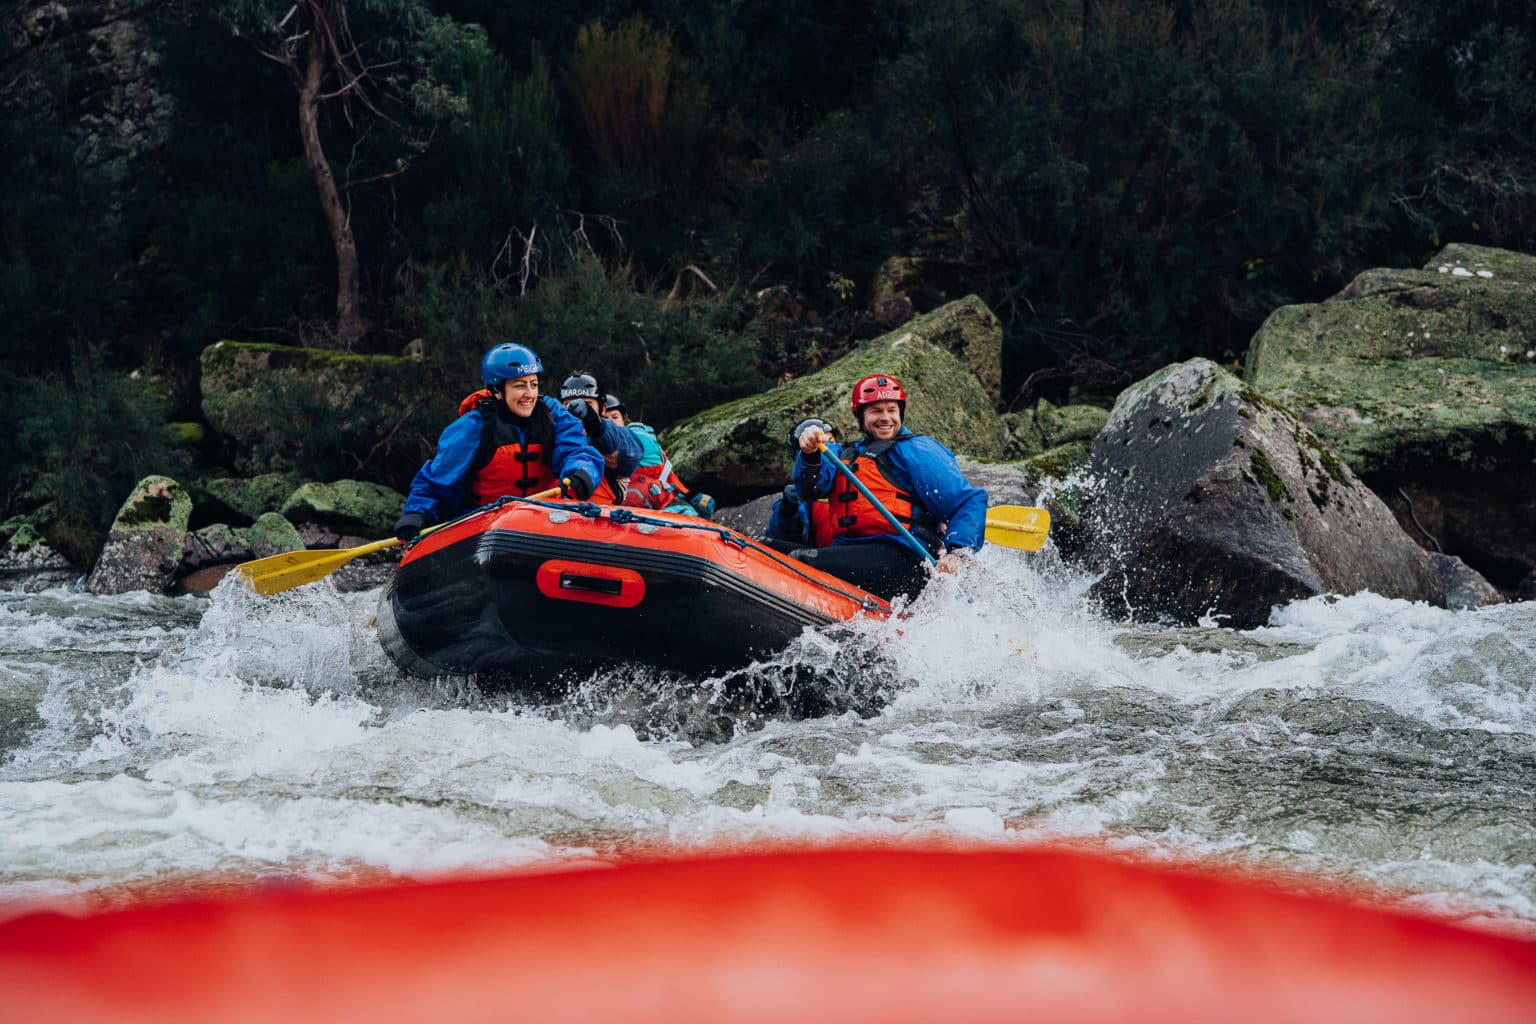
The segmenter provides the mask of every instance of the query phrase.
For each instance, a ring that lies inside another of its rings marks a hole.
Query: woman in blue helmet
[[[589,442],[581,422],[552,398],[540,396],[538,375],[544,371],[538,356],[526,346],[504,342],[490,349],[480,362],[485,388],[470,395],[460,404],[460,415],[440,436],[436,453],[417,473],[393,533],[402,540],[410,540],[426,527],[505,496],[525,497],[560,485],[565,495],[584,500],[590,497],[603,472],[603,458]]]

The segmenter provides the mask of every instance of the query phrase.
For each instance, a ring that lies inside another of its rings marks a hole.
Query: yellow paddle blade
[[[322,579],[354,558],[401,544],[397,538],[389,538],[348,549],[325,549],[288,552],[240,564],[235,569],[255,593],[262,595],[278,593]],[[559,497],[561,488],[556,487],[529,496],[529,501]],[[422,536],[451,524],[444,523],[421,530]]]
[[[1000,546],[1037,552],[1042,547],[1048,535],[1050,526],[1050,514],[1046,509],[1024,506],[998,506],[987,509],[985,540]]]
[[[354,558],[401,544],[397,538],[389,538],[350,549],[324,549],[287,552],[240,564],[235,570],[255,593],[262,595],[274,594],[322,579]]]

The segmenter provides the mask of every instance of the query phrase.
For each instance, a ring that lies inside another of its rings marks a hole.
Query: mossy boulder
[[[1446,604],[1445,584],[1426,552],[1405,535],[1383,504],[1306,425],[1212,362],[1198,359],[1164,368],[1123,393],[1093,445],[1092,467],[1100,486],[1090,524],[1093,554],[1106,570],[1090,593],[1110,612],[1145,619],[1169,618],[1191,625],[1209,614],[1238,629],[1264,625],[1273,606],[1317,594],[1369,591],[1389,597]]]
[[[1245,377],[1261,394],[1293,410],[1392,506],[1400,522],[1427,545],[1459,555],[1508,590],[1536,564],[1536,474],[1532,474],[1530,453],[1536,445],[1536,256],[1452,244],[1419,270],[1376,269],[1363,272],[1337,296],[1319,304],[1283,307],[1272,314],[1249,346]]]
[[[422,362],[402,357],[344,353],[330,350],[224,340],[207,347],[201,355],[201,400],[203,415],[236,453],[237,468],[243,472],[288,472],[314,479],[354,476],[362,466],[370,476],[388,480],[409,473],[418,466],[443,426],[454,418],[458,395],[450,395],[433,381]]]
[[[193,501],[177,481],[165,476],[150,476],[139,482],[120,508],[101,553],[87,580],[86,587],[92,594],[114,594],[140,590],[156,593],[168,593],[175,580],[185,548]]]
[[[1010,454],[1019,458],[1026,458],[1040,454],[1050,449],[1076,442],[1091,442],[1108,420],[1109,410],[1097,406],[1087,405],[1056,406],[1043,398],[1030,410],[1005,414],[1003,420],[1010,433]]]
[[[971,300],[961,300],[910,322],[898,330],[865,342],[848,355],[816,373],[780,384],[767,392],[715,407],[677,424],[665,433],[662,441],[684,481],[727,502],[746,500],[782,486],[788,479],[790,460],[786,439],[791,426],[808,417],[821,417],[835,424],[845,438],[858,435],[848,402],[853,383],[871,373],[888,373],[900,379],[909,394],[906,422],[913,431],[932,435],[956,451],[988,462],[1003,459],[1007,434],[987,392],[974,373],[950,351],[929,339],[938,338],[954,343],[969,331],[991,331]]]
[[[61,585],[78,577],[80,573],[66,558],[46,542],[46,532],[53,520],[54,507],[51,503],[41,508],[9,519],[0,524],[0,584],[10,589],[33,590]]]
[[[304,549],[305,545],[296,527],[280,513],[268,512],[260,516],[245,532],[253,557],[262,558],[277,554]]]
[[[230,477],[210,479],[203,485],[199,494],[199,512],[207,504],[210,517],[250,524],[264,513],[278,510],[293,494],[301,484],[299,478],[289,473],[267,473],[249,477]]]
[[[340,480],[329,483],[310,482],[301,485],[277,510],[292,523],[312,522],[325,525],[342,532],[369,537],[387,536],[399,514],[405,497],[391,488],[370,482],[351,480]]]
[[[247,561],[253,557],[246,530],[223,523],[214,524],[189,532],[179,572],[182,577],[214,566],[229,565]]]

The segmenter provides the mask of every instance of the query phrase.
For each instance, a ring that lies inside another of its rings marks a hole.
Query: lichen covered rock
[[[1091,591],[1106,610],[1136,618],[1170,618],[1190,625],[1209,615],[1239,629],[1265,624],[1273,606],[1316,594],[1370,591],[1389,597],[1445,604],[1445,587],[1427,553],[1404,534],[1386,507],[1314,433],[1292,415],[1211,362],[1199,359],[1165,368],[1123,393],[1093,446],[1092,467],[1102,486],[1091,523],[1093,554],[1107,570]]]
[[[666,432],[662,443],[685,481],[726,501],[744,500],[782,486],[788,480],[790,460],[786,439],[791,426],[812,415],[831,421],[847,438],[857,435],[849,404],[852,385],[864,375],[881,372],[900,378],[909,395],[906,423],[915,432],[931,434],[957,452],[993,462],[1004,457],[1006,433],[985,389],[972,371],[950,352],[928,339],[936,337],[954,340],[969,330],[986,330],[969,301],[951,304],[908,323],[899,330],[864,343],[847,356],[817,373],[783,383],[767,392],[715,407],[680,423]]]
[[[382,485],[364,481],[339,480],[328,483],[310,482],[301,485],[277,510],[292,523],[315,523],[333,528],[339,533],[357,534],[368,538],[388,536],[405,499],[400,493]]]
[[[1342,293],[1320,304],[1283,307],[1272,314],[1250,344],[1245,377],[1260,393],[1296,411],[1390,506],[1409,533],[1459,556],[1511,592],[1522,574],[1536,565],[1536,471],[1531,452],[1536,449],[1536,256],[1452,244],[1419,270],[1373,269],[1360,274]]]
[[[141,481],[120,508],[101,553],[87,580],[86,589],[93,594],[115,594],[141,590],[153,593],[168,593],[174,584],[185,548],[192,501],[180,484],[166,476],[150,476]]]

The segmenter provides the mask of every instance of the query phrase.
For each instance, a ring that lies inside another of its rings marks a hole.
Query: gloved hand
[[[578,469],[569,474],[561,483],[562,495],[584,501],[591,497],[596,485],[584,469]]]
[[[584,429],[589,440],[594,440],[603,434],[607,421],[593,409],[587,400],[580,398],[570,400],[566,404],[566,408],[570,413],[581,421]]]
[[[792,455],[801,450],[801,439],[807,430],[814,429],[827,433],[830,442],[833,429],[831,424],[821,418],[811,417],[798,422],[789,432],[788,441],[789,450]]]
[[[421,512],[403,513],[392,529],[394,536],[402,542],[407,542],[416,537],[427,524],[425,517]]]

